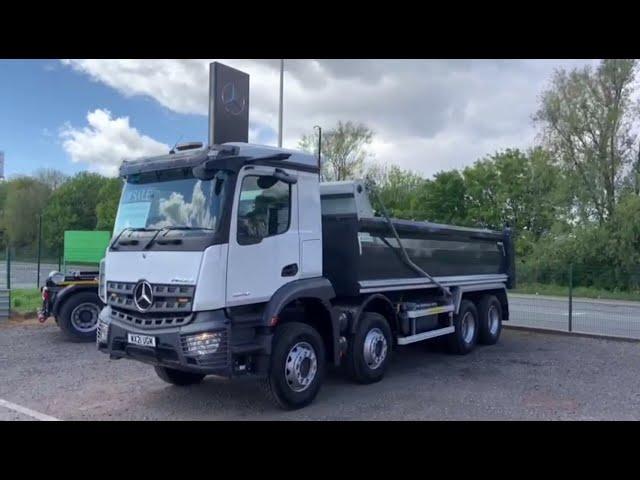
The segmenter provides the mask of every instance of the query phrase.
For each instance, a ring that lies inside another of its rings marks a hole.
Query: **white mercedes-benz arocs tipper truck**
[[[318,394],[328,365],[340,366],[357,383],[371,383],[383,379],[391,354],[398,346],[442,336],[451,352],[465,355],[478,343],[494,344],[500,336],[502,321],[510,318],[506,290],[515,283],[513,243],[509,229],[500,232],[392,219],[374,215],[369,198],[376,190],[358,181],[320,184],[316,157],[305,153],[244,143],[229,143],[205,147],[191,144],[179,147],[175,153],[123,163],[119,172],[125,181],[112,241],[101,266],[99,291],[105,306],[100,315],[97,337],[98,348],[113,359],[130,358],[153,365],[159,377],[174,385],[198,384],[208,374],[225,376],[252,375],[259,377],[276,403],[286,409],[307,406]]]

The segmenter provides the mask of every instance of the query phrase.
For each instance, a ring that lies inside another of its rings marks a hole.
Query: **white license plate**
[[[142,346],[155,347],[156,345],[156,341],[155,337],[151,336],[143,335],[128,333],[128,343]]]

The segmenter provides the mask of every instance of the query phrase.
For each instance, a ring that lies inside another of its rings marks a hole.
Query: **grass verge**
[[[11,289],[11,310],[18,313],[22,314],[35,313],[41,306],[42,301],[40,291],[37,289]]]
[[[627,291],[611,290],[612,291],[591,287],[573,287],[573,298],[580,298],[605,299],[616,300],[621,300],[640,301],[640,293]],[[518,284],[516,289],[511,291],[515,293],[532,294],[564,297],[568,297],[569,292],[569,288],[566,286],[551,284],[528,283],[526,284]]]

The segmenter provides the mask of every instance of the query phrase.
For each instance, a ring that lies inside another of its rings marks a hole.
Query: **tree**
[[[37,241],[39,216],[42,212],[50,195],[50,190],[48,186],[30,177],[17,177],[7,183],[6,197],[3,214],[3,225],[5,229],[5,235],[12,246],[20,248],[28,246],[34,246]]]
[[[620,266],[635,266],[640,265],[640,196],[628,194],[620,199],[618,207],[612,220],[611,231],[614,232],[613,239],[615,244],[612,252],[617,258],[616,263]]]
[[[425,182],[420,190],[418,200],[421,205],[423,210],[422,217],[426,220],[438,223],[465,225],[468,221],[467,207],[465,201],[466,191],[466,187],[463,176],[456,170],[442,171],[434,175],[433,180],[429,180]]]
[[[96,207],[97,224],[95,229],[113,231],[118,206],[123,185],[121,178],[110,178],[105,180],[98,194],[98,201]]]
[[[636,60],[617,60],[611,59],[602,61],[595,70],[588,66],[581,69],[575,69],[568,73],[562,69],[558,70],[553,77],[551,87],[542,94],[540,107],[534,118],[542,126],[544,142],[561,162],[565,169],[580,188],[575,192],[581,216],[586,220],[594,218],[603,224],[614,212],[620,187],[627,166],[633,160],[635,136],[632,131],[634,116],[637,112],[637,105],[632,104],[633,82],[636,65]]]
[[[69,230],[92,230],[96,228],[97,222],[97,215],[96,210],[102,186],[109,180],[96,173],[81,172],[77,174],[63,184],[53,193],[44,213],[43,230],[50,247],[58,250],[62,248],[64,231]]]
[[[418,195],[418,191],[424,181],[422,177],[413,172],[401,169],[396,166],[392,166],[385,170],[380,170],[377,182],[381,199],[387,209],[390,216],[398,218],[413,219],[419,219],[423,218],[420,207]],[[371,199],[373,206],[377,211],[381,211],[375,197]]]
[[[6,248],[7,242],[7,233],[5,228],[4,217],[7,196],[10,183],[2,181],[0,184],[0,248]]]
[[[365,146],[371,143],[374,133],[365,124],[348,121],[344,123],[340,120],[335,128],[322,132],[322,175],[323,179],[340,181],[354,178],[362,173],[364,162],[368,155]],[[318,134],[315,130],[312,135],[304,135],[299,142],[299,147],[304,150],[318,154]]]
[[[503,218],[498,198],[500,193],[498,191],[501,187],[500,180],[493,159],[487,158],[476,162],[473,166],[465,168],[463,172],[464,181],[466,188],[465,202],[467,207],[468,221],[469,225],[489,228],[500,228],[503,224]]]
[[[62,172],[58,170],[49,168],[42,168],[37,170],[34,173],[33,177],[37,180],[43,183],[49,187],[53,191],[60,187],[68,178],[68,176]]]

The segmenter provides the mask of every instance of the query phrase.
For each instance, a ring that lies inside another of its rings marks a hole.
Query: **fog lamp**
[[[221,338],[221,332],[205,332],[195,335],[191,335],[184,338],[184,349],[186,354],[199,355],[206,355],[216,353],[219,349]]]

